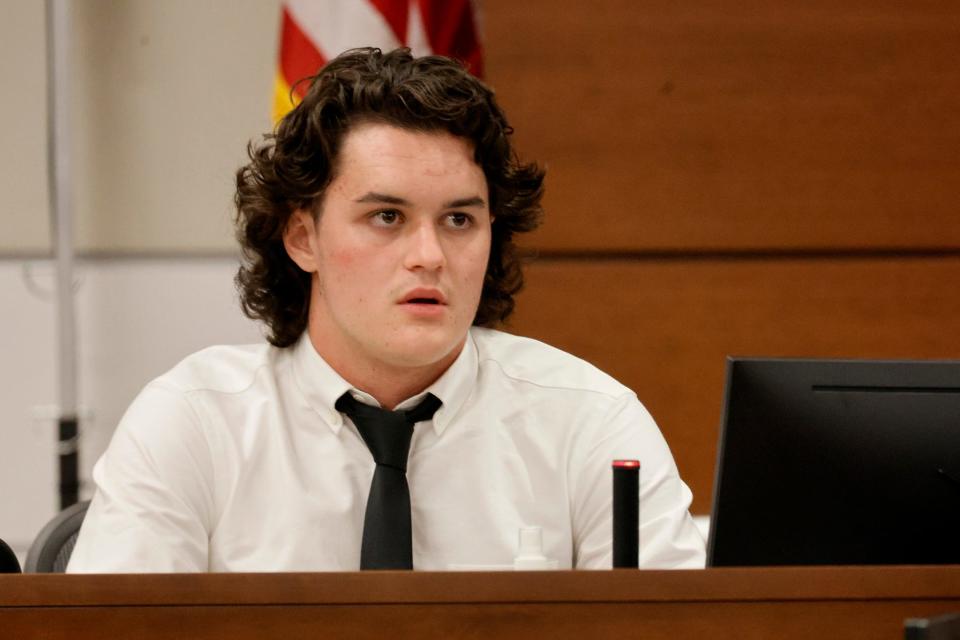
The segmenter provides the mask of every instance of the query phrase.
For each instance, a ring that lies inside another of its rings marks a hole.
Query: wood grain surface
[[[960,607],[960,567],[812,567],[806,568],[716,569],[701,571],[619,571],[524,573],[463,573],[375,572],[344,574],[220,574],[89,576],[0,576],[0,629],[6,638],[101,638],[111,635],[145,639],[174,637],[243,639],[270,637],[377,638],[390,637],[453,638],[615,638],[797,638],[824,637],[892,640],[902,637],[903,618],[939,614]]]
[[[956,337],[960,324],[960,257],[947,256],[938,258],[799,258],[636,260],[542,260],[529,265],[526,290],[522,294],[510,330],[539,339],[584,358],[633,388],[661,426],[684,477],[694,492],[694,513],[709,513],[727,355],[929,359],[960,358],[960,341]]]
[[[487,77],[509,114],[522,155],[548,166],[547,223],[529,244],[547,250],[639,251],[661,249],[960,247],[960,226],[954,220],[960,182],[960,2],[938,1],[783,0],[730,3],[706,0],[677,3],[664,0],[599,0],[595,2],[486,0],[484,18]]]

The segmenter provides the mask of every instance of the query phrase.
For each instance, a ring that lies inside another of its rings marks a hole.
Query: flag
[[[482,77],[482,50],[479,35],[476,0],[283,0],[281,7],[281,28],[278,65],[275,81],[273,112],[274,122],[278,121],[302,99],[309,87],[303,80],[316,74],[323,64],[345,50],[358,47],[373,46],[388,51],[401,46],[409,46],[415,56],[433,54],[446,55],[463,61],[474,75]]]

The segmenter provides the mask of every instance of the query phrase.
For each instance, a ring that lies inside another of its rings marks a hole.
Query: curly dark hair
[[[491,250],[480,301],[473,324],[490,327],[507,319],[515,307],[514,296],[522,287],[523,279],[513,235],[535,229],[540,223],[544,173],[536,164],[519,161],[509,142],[512,131],[491,90],[456,61],[439,55],[416,58],[405,48],[384,53],[374,47],[347,51],[322,68],[310,81],[310,87],[303,101],[278,123],[274,133],[265,135],[260,145],[248,144],[249,163],[237,171],[236,230],[244,260],[235,279],[246,316],[264,321],[269,329],[268,340],[277,347],[292,346],[307,326],[311,276],[294,263],[284,248],[283,233],[291,214],[298,209],[318,212],[321,197],[332,179],[340,147],[350,127],[362,122],[380,122],[416,131],[442,131],[473,141],[476,161],[486,176],[493,219]]]

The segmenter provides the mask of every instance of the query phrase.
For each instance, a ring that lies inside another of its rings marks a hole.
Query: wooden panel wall
[[[511,330],[537,337],[589,359],[633,387],[658,420],[695,495],[694,512],[709,511],[726,354],[773,356],[959,358],[960,227],[955,212],[960,186],[960,3],[941,1],[902,2],[841,0],[744,2],[600,0],[596,2],[484,0],[487,74],[515,127],[521,155],[544,163],[548,170],[545,226],[525,242],[539,257],[533,264]]]

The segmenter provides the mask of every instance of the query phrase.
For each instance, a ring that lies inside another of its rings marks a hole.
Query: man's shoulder
[[[238,393],[250,387],[254,382],[259,372],[265,368],[273,366],[284,351],[265,343],[241,345],[218,345],[205,348],[186,357],[171,369],[154,380],[151,385],[163,387],[187,393],[197,391],[205,391],[225,393]]]
[[[592,364],[578,357],[535,339],[519,336],[496,330],[474,327],[470,330],[477,347],[480,367],[493,365],[504,375],[513,380],[546,388],[568,391],[587,391],[618,397],[633,391]]]

